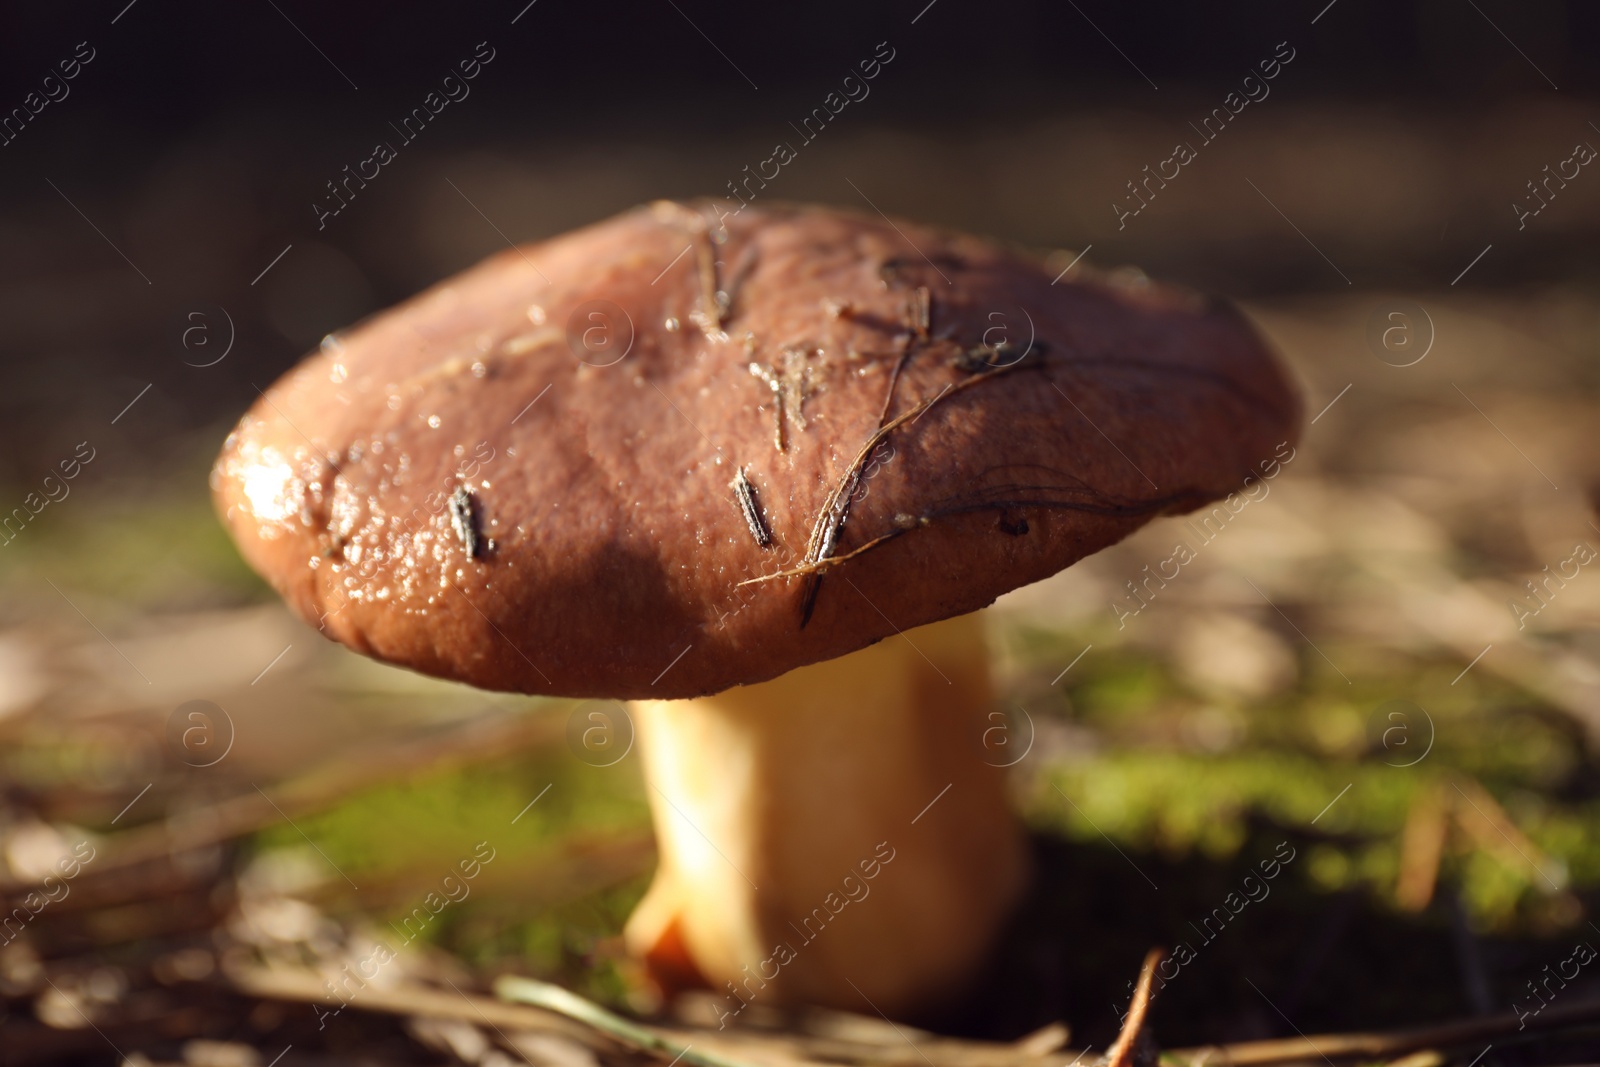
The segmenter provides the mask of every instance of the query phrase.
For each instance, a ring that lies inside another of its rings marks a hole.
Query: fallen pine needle
[[[694,1067],[753,1067],[747,1064],[708,1053],[695,1052],[692,1044],[681,1045],[609,1011],[557,985],[522,977],[504,976],[494,983],[494,992],[501,999],[535,1006],[561,1014],[599,1030],[623,1044]]]
[[[1513,1013],[1398,1031],[1339,1033],[1172,1050],[1163,1053],[1163,1062],[1182,1065],[1226,1064],[1230,1067],[1263,1067],[1274,1064],[1344,1060],[1386,1060],[1421,1051],[1466,1046],[1528,1030],[1556,1029],[1574,1023],[1600,1020],[1600,1001],[1592,1000],[1584,1003],[1554,1005],[1522,1020]]]
[[[581,1039],[599,1040],[592,1027],[576,1026],[570,1018],[546,1009],[511,1004],[485,997],[415,985],[384,986],[368,985],[349,996],[341,996],[324,975],[309,969],[236,964],[223,966],[226,982],[233,990],[251,997],[336,1006],[335,1016],[347,1008],[357,1012],[450,1019],[523,1031],[551,1033]]]

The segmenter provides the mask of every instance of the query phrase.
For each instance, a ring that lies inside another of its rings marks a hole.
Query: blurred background
[[[1145,949],[1187,943],[1195,955],[1159,999],[1154,1031],[1164,1048],[1566,1009],[1594,1001],[1600,968],[1561,969],[1600,937],[1600,455],[1600,166],[1600,7],[1571,0],[1307,0],[1214,4],[905,0],[754,7],[717,0],[420,4],[98,2],[4,6],[0,79],[0,888],[29,918],[0,925],[0,1061],[241,1063],[382,1062],[618,1062],[578,1038],[399,1010],[322,1018],[296,995],[250,992],[228,961],[275,962],[326,976],[366,954],[485,841],[495,858],[405,946],[393,983],[463,991],[509,970],[556,981],[605,1004],[684,1026],[712,1018],[692,1001],[666,1010],[641,994],[617,936],[655,861],[637,762],[569,743],[573,702],[485,694],[379,666],[321,640],[243,566],[211,513],[206,472],[224,437],[249,402],[325,336],[493,253],[659,198],[723,194],[784,141],[799,151],[760,197],[831,204],[975,231],[1071,263],[1124,266],[1238,300],[1303,382],[1309,426],[1269,489],[1207,537],[1170,518],[990,611],[1018,802],[1034,830],[1042,875],[979,992],[933,1028],[971,1041],[1011,1041],[1061,1020],[1075,1049],[1109,1043]],[[1568,1063],[1592,1055],[1600,1036],[1581,1029],[1494,1039],[1484,1063]],[[1213,936],[1198,926],[1263,860],[1293,852],[1267,894]],[[812,142],[795,128],[869,58],[893,55]],[[866,1023],[780,1015],[760,1023],[893,1042]],[[425,122],[403,122],[472,57],[480,73]],[[332,192],[382,141],[395,150],[374,179]],[[1174,579],[1142,585],[1182,540],[1195,554]],[[70,891],[36,910],[22,901],[52,871]]]

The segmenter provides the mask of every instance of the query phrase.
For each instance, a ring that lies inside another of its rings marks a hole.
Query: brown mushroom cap
[[[264,394],[229,437],[211,478],[219,509],[248,561],[307,619],[350,647],[391,663],[493,689],[576,696],[679,698],[764,680],[934,620],[974,610],[1120,539],[1154,516],[1189,510],[1234,490],[1298,433],[1300,402],[1266,345],[1236,310],[1128,276],[1088,276],[1081,266],[1056,283],[1041,264],[978,239],[815,207],[747,208],[718,220],[718,206],[659,203],[526,248],[504,252],[327,342]]]

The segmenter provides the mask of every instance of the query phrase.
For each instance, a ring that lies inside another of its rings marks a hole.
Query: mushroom
[[[822,208],[660,203],[489,260],[335,337],[270,388],[231,433],[211,477],[219,510],[246,558],[313,626],[367,656],[489,689],[630,701],[661,857],[653,883],[626,926],[626,942],[668,990],[705,983],[722,995],[724,1022],[751,1003],[809,1002],[904,1016],[956,995],[978,972],[1028,878],[1027,844],[1007,799],[979,608],[1122,538],[1147,521],[1223,497],[1298,432],[1299,400],[1265,343],[1233,307],[1148,282],[1139,272],[1048,271],[1030,257],[969,237]]]

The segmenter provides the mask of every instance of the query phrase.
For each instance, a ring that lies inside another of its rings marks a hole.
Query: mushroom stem
[[[704,983],[724,996],[723,1022],[750,1003],[808,1003],[899,1014],[935,1007],[972,979],[1027,880],[1027,842],[1007,801],[1005,775],[983,733],[995,726],[982,621],[973,614],[926,626],[837,659],[800,668],[774,680],[692,700],[639,702],[633,705],[660,856],[654,882],[626,925],[627,944],[667,990]]]

